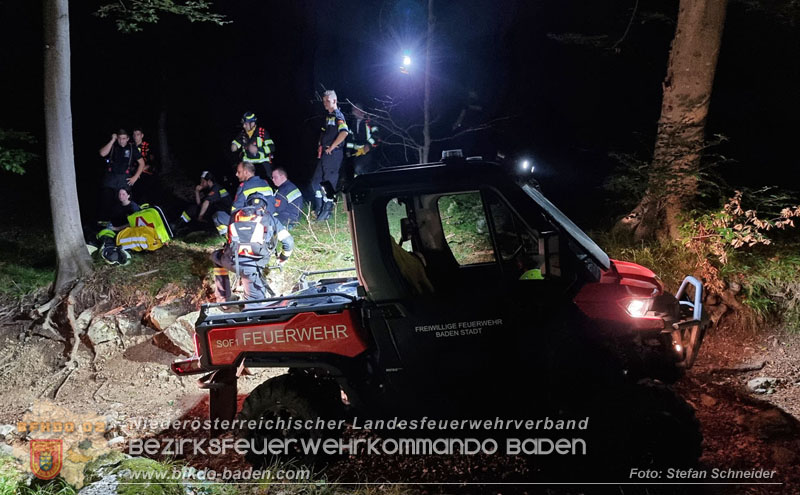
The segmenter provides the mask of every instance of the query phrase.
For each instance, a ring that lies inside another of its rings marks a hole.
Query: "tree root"
[[[80,331],[76,321],[75,308],[81,295],[84,284],[80,279],[58,294],[50,301],[48,309],[41,327],[45,332],[44,336],[65,343],[64,355],[67,357],[66,364],[71,367],[76,361],[76,356],[80,343]]]

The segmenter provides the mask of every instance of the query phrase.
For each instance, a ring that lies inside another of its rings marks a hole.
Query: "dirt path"
[[[764,338],[736,334],[717,329],[709,333],[695,368],[675,387],[695,408],[704,434],[704,451],[701,461],[703,469],[764,469],[775,472],[774,480],[785,484],[781,486],[736,486],[692,488],[692,493],[800,493],[800,335],[771,332]],[[103,417],[110,427],[105,439],[121,436],[138,435],[137,431],[125,431],[124,425],[132,418],[166,421],[182,418],[205,418],[207,414],[207,394],[196,387],[195,377],[178,378],[169,373],[168,367],[174,356],[152,345],[148,335],[128,338],[125,345],[112,349],[93,362],[88,354],[79,357],[83,365],[71,373],[57,368],[62,360],[62,344],[40,337],[20,338],[21,326],[3,325],[0,330],[0,423],[13,425],[35,412],[54,408],[81,417]],[[358,465],[349,460],[330,469],[331,475],[386,480],[394,479],[432,481],[443,476],[461,479],[498,479],[519,480],[527,477],[525,463],[508,457],[501,459],[435,459],[431,456],[421,461]],[[254,386],[280,371],[256,370],[256,374],[240,379],[240,391],[243,398]],[[756,394],[747,389],[746,383],[757,376],[777,379],[769,394]],[[218,467],[244,463],[242,459],[196,459],[186,459],[196,466]],[[761,370],[742,372],[733,369],[741,364],[761,363],[765,364]],[[669,488],[651,487],[647,493],[690,493]],[[617,493],[641,493],[630,488]],[[10,442],[24,443],[21,438]],[[573,493],[566,489],[557,493]]]

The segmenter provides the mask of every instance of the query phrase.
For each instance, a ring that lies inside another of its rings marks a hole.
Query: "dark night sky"
[[[82,207],[93,207],[92,190],[101,173],[97,151],[117,127],[143,126],[150,141],[155,141],[158,113],[163,99],[168,108],[170,145],[181,167],[192,174],[205,168],[225,170],[231,159],[227,150],[244,110],[253,110],[277,141],[279,162],[298,178],[308,175],[313,164],[319,103],[313,103],[314,93],[323,87],[336,89],[340,97],[365,101],[385,95],[403,99],[404,111],[410,114],[420,109],[422,87],[420,74],[401,75],[397,69],[399,52],[409,47],[421,66],[426,7],[422,0],[317,1],[227,0],[214,7],[234,22],[228,25],[192,24],[180,18],[167,18],[132,36],[118,33],[111,22],[90,15],[97,1],[71,1],[74,140]],[[634,3],[593,0],[437,1],[437,45],[434,57],[434,110],[442,126],[451,124],[469,89],[477,89],[488,117],[512,116],[498,134],[498,141],[508,153],[527,153],[537,161],[546,190],[571,213],[597,200],[599,185],[615,164],[608,156],[610,151],[636,152],[645,158],[652,145],[660,107],[660,94],[677,8],[677,1],[640,2],[636,18],[618,51],[556,41],[550,34],[576,33],[607,36],[606,46],[623,36]],[[738,162],[726,168],[725,175],[731,182],[751,185],[776,183],[797,188],[778,175],[793,168],[798,97],[800,40],[795,29],[768,12],[750,10],[734,1],[729,9],[708,126],[709,134],[722,133],[731,139],[719,151]],[[26,0],[0,0],[0,72],[0,127],[31,131],[43,140],[41,33],[41,2]],[[42,181],[44,164],[34,164],[25,179],[3,175],[6,188],[20,189]]]

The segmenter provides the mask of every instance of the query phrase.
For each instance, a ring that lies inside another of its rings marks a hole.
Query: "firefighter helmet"
[[[249,207],[253,207],[257,209],[266,211],[267,207],[267,203],[268,199],[263,195],[259,193],[253,193],[248,196],[245,203]]]
[[[242,123],[251,122],[255,122],[258,120],[257,119],[256,115],[252,112],[247,112],[243,115],[242,119]]]

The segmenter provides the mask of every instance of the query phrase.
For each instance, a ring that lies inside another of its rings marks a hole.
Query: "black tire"
[[[702,452],[702,435],[699,422],[696,418],[694,408],[670,388],[662,383],[649,380],[643,380],[634,387],[629,401],[630,409],[626,416],[629,420],[628,451],[626,457],[638,467],[670,467],[691,466],[696,464]]]
[[[279,418],[305,421],[320,418],[327,420],[339,420],[342,416],[342,407],[339,387],[334,381],[317,379],[311,376],[300,374],[288,374],[272,378],[256,387],[245,400],[237,419],[246,421],[253,420],[266,420]],[[320,429],[292,428],[276,429],[257,428],[257,429],[240,429],[239,433],[243,438],[253,439],[255,451],[263,450],[265,438],[296,438],[298,442],[288,455],[275,455],[251,452],[245,456],[249,463],[259,467],[278,461],[287,461],[293,459],[307,465],[312,465],[324,461],[326,457],[303,451],[299,444],[303,441],[315,441],[333,437],[339,430],[326,428]]]

